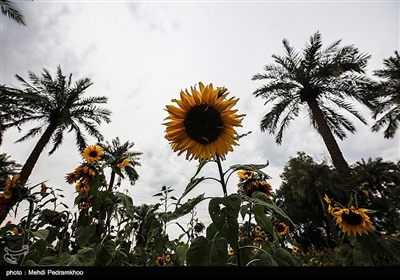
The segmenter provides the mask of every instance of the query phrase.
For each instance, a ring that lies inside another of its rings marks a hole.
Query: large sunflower
[[[218,156],[223,159],[228,152],[233,150],[232,145],[238,145],[237,141],[239,137],[234,127],[242,126],[241,124],[244,114],[236,114],[237,110],[231,110],[239,99],[231,98],[227,99],[228,92],[225,87],[218,87],[214,89],[212,83],[205,87],[200,81],[199,86],[200,92],[196,90],[196,86],[191,87],[191,94],[186,90],[180,92],[181,100],[173,99],[172,102],[178,103],[178,107],[171,105],[166,106],[169,116],[165,118],[168,122],[162,124],[166,126],[166,133],[165,138],[169,141],[174,152],[179,151],[178,155],[186,152],[186,160],[198,159],[199,161],[214,159]]]

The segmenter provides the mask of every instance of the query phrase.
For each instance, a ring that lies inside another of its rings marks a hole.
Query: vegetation
[[[102,121],[110,122],[111,111],[96,106],[107,103],[107,97],[81,97],[92,83],[87,77],[72,84],[71,76],[65,77],[58,66],[55,79],[44,69],[41,78],[30,72],[31,84],[16,75],[25,88],[19,89],[1,86],[1,136],[10,127],[20,128],[29,121],[40,121],[20,141],[39,135],[39,141],[23,165],[18,165],[6,155],[0,157],[0,171],[3,187],[0,193],[0,211],[3,222],[11,209],[16,209],[21,201],[29,202],[29,213],[18,221],[2,223],[0,229],[0,251],[7,252],[0,262],[2,266],[192,266],[400,266],[399,212],[400,186],[400,163],[368,158],[349,165],[345,160],[334,137],[345,140],[344,129],[354,133],[355,129],[350,121],[328,105],[333,104],[351,113],[364,123],[364,118],[354,109],[348,97],[352,97],[369,107],[380,109],[371,113],[374,117],[386,111],[391,122],[389,132],[384,134],[393,136],[397,128],[390,102],[394,103],[400,91],[393,90],[397,84],[399,55],[384,61],[386,68],[374,73],[387,79],[375,81],[362,74],[370,55],[362,54],[353,46],[340,47],[338,40],[323,50],[321,36],[316,32],[300,56],[284,39],[285,57],[273,56],[278,65],[266,65],[264,74],[254,75],[253,80],[272,79],[270,83],[254,91],[255,95],[277,102],[261,121],[261,130],[276,134],[277,144],[282,141],[283,131],[304,106],[313,126],[321,135],[333,160],[318,161],[301,151],[287,162],[281,175],[282,183],[274,193],[266,169],[270,163],[240,163],[225,167],[224,160],[245,135],[236,131],[245,116],[233,108],[240,99],[229,97],[228,88],[199,84],[199,88],[193,87],[180,93],[180,100],[173,99],[176,105],[166,105],[165,137],[174,152],[186,153],[186,159],[198,161],[197,169],[193,171],[182,194],[175,196],[173,186],[163,186],[154,196],[160,198],[160,203],[135,205],[128,191],[121,190],[125,179],[131,187],[140,179],[135,167],[140,166],[141,152],[132,151],[134,144],[130,141],[122,142],[118,136],[106,142],[98,126]],[[49,186],[45,180],[29,187],[27,181],[45,146],[52,141],[51,155],[62,145],[63,135],[75,131],[77,151],[83,159],[74,170],[66,171],[65,182],[75,188],[74,208],[65,203],[61,188]],[[191,192],[208,179],[221,187],[221,196],[207,197],[202,194],[189,198]],[[207,200],[211,223],[207,227],[196,216],[196,205]],[[175,222],[182,230],[182,234],[171,240],[167,226]],[[214,177],[200,175],[206,165],[214,165],[218,175]],[[179,224],[176,219],[189,214],[191,220],[188,226]],[[237,192],[227,193],[227,183],[232,180],[237,184]],[[89,144],[81,130],[82,126],[97,144]],[[11,108],[7,104],[17,101],[18,106]]]

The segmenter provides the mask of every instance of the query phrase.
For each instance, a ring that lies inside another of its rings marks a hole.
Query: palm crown
[[[321,135],[330,154],[333,162],[346,189],[350,190],[354,188],[350,170],[333,135],[342,140],[346,137],[346,130],[354,133],[356,129],[352,122],[336,109],[343,109],[349,112],[366,125],[365,119],[356,110],[350,101],[353,99],[365,104],[369,102],[364,90],[371,82],[363,73],[370,55],[361,53],[353,45],[339,47],[341,40],[336,41],[323,49],[321,34],[317,31],[311,38],[302,53],[297,52],[289,44],[288,40],[284,39],[283,44],[286,56],[272,55],[276,63],[265,66],[263,74],[258,73],[253,76],[251,80],[270,80],[267,84],[253,91],[254,96],[266,99],[265,104],[276,101],[271,110],[262,118],[260,126],[261,131],[267,131],[275,135],[276,143],[281,144],[284,131],[300,113],[301,109],[305,108],[311,124]]]

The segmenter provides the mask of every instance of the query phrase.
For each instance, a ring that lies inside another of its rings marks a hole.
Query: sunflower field
[[[5,255],[0,261],[1,267],[88,266],[122,266],[126,267],[163,266],[228,266],[232,267],[269,266],[400,266],[399,207],[400,192],[398,184],[390,184],[385,193],[372,193],[365,184],[356,192],[341,191],[325,193],[321,187],[310,204],[296,196],[282,187],[275,195],[269,182],[270,177],[264,170],[269,164],[236,164],[224,169],[223,160],[244,135],[238,135],[235,128],[240,126],[245,114],[238,114],[234,107],[238,100],[229,96],[227,89],[199,83],[199,90],[194,87],[180,93],[180,99],[172,99],[178,106],[166,105],[168,115],[164,121],[166,136],[173,151],[180,155],[186,152],[186,160],[198,160],[198,165],[182,194],[177,198],[171,195],[173,189],[164,186],[155,196],[160,197],[160,204],[135,206],[131,197],[120,191],[118,184],[106,180],[105,169],[110,167],[113,172],[123,178],[123,170],[129,167],[130,157],[122,158],[116,161],[109,161],[101,145],[89,145],[82,152],[82,163],[65,175],[66,182],[75,187],[75,212],[63,203],[61,190],[48,187],[44,181],[26,189],[23,196],[18,184],[19,174],[9,175],[5,188],[0,194],[0,211],[4,212],[12,200],[21,201],[20,197],[29,202],[29,213],[18,222],[4,222],[0,229],[0,250]],[[221,188],[223,196],[207,198],[203,194],[189,198],[191,191],[210,179],[215,181]],[[165,225],[185,215],[191,215],[191,227],[183,228],[180,237],[170,240]],[[208,199],[208,210],[212,223],[206,227],[193,213],[197,204]],[[219,173],[218,178],[198,176],[205,165],[213,165]],[[237,192],[229,194],[226,189],[228,181],[232,176],[237,178]],[[303,155],[299,155],[298,163],[309,163],[312,168],[326,168],[315,164]],[[289,183],[291,171],[289,165],[284,176]],[[400,174],[400,167],[395,164],[392,174]],[[296,216],[300,208],[303,212],[302,219]],[[379,214],[382,209],[387,209],[387,213]],[[315,205],[320,211],[312,210]],[[165,206],[173,205],[173,210]]]

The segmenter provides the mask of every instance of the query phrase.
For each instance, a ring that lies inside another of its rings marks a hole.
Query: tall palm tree
[[[26,189],[25,185],[34,167],[46,145],[51,141],[52,147],[48,154],[51,155],[58,149],[63,142],[65,132],[69,133],[74,130],[77,148],[81,151],[87,146],[87,141],[82,129],[86,130],[89,135],[96,138],[99,141],[103,141],[104,136],[100,133],[98,125],[104,121],[108,123],[110,122],[111,111],[107,109],[98,107],[97,104],[103,104],[107,103],[108,98],[104,96],[83,98],[86,89],[92,85],[92,83],[89,78],[80,79],[72,85],[72,73],[68,77],[64,76],[60,66],[57,66],[57,72],[55,78],[51,76],[48,70],[44,68],[42,72],[42,78],[28,70],[29,77],[32,83],[30,84],[17,74],[14,76],[25,86],[20,91],[24,96],[25,101],[35,113],[8,124],[10,126],[19,126],[28,122],[38,122],[38,125],[30,130],[22,137],[15,142],[21,142],[29,138],[40,135],[40,138],[22,167],[17,187],[15,188],[16,194],[21,195],[21,189]],[[0,214],[0,225],[7,215],[9,210],[17,203],[20,198],[16,195],[9,205],[8,210]]]
[[[400,54],[395,50],[394,55],[384,60],[384,68],[373,72],[375,76],[381,79],[373,88],[376,98],[371,107],[373,114],[372,118],[376,121],[371,128],[373,132],[378,132],[381,128],[385,127],[384,134],[384,138],[393,138],[400,124]]]
[[[13,20],[19,24],[24,25],[26,26],[25,19],[23,15],[17,8],[15,4],[8,0],[0,0],[0,3],[2,14],[9,17],[9,18]]]
[[[111,142],[106,141],[106,144],[101,143],[97,144],[102,147],[104,152],[102,156],[102,160],[105,160],[110,167],[111,165],[111,174],[109,184],[109,190],[111,191],[114,185],[115,175],[119,174],[117,184],[120,185],[121,183],[121,179],[126,175],[129,180],[131,185],[134,185],[137,180],[139,179],[139,175],[135,169],[136,166],[140,166],[139,157],[142,153],[129,150],[134,146],[134,143],[127,141],[121,144],[119,137],[114,138]],[[122,163],[126,159],[130,160],[124,168],[119,168],[118,164]]]
[[[261,131],[267,131],[275,135],[276,144],[281,144],[283,132],[299,114],[301,109],[306,109],[311,124],[321,135],[344,187],[349,192],[353,191],[355,185],[351,175],[351,171],[339,147],[334,135],[341,140],[346,138],[346,130],[353,133],[357,130],[352,122],[338,111],[337,108],[344,109],[366,124],[365,120],[356,110],[350,100],[354,99],[362,103],[366,102],[362,89],[371,82],[363,73],[370,55],[360,53],[358,49],[351,45],[339,47],[341,40],[337,40],[327,47],[323,49],[321,35],[317,31],[311,38],[302,53],[297,52],[285,38],[282,42],[286,52],[286,56],[272,55],[276,64],[265,65],[265,74],[256,73],[251,80],[270,80],[268,84],[257,89],[252,93],[257,97],[265,98],[267,103],[277,101],[273,106],[270,112],[263,117],[260,124]]]

